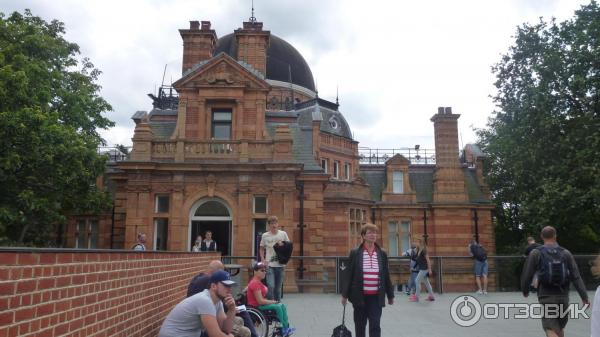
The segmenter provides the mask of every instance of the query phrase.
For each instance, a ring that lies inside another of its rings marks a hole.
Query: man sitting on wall
[[[250,332],[246,327],[240,326],[237,334],[233,334],[236,309],[235,301],[231,294],[231,287],[236,283],[231,280],[229,273],[222,270],[217,270],[210,277],[209,288],[199,293],[185,299],[175,306],[163,322],[158,337],[196,337],[204,334],[210,337],[250,337]],[[224,306],[228,307],[225,314]]]
[[[223,263],[219,260],[214,260],[209,263],[207,273],[200,273],[193,278],[188,286],[187,297],[189,297],[201,292],[209,288],[211,275],[215,272],[224,269]],[[246,311],[240,311],[237,315],[243,320],[243,325],[250,330],[251,337],[258,337],[256,330],[249,315]],[[238,317],[234,323],[234,335],[237,335],[237,332],[242,324]]]

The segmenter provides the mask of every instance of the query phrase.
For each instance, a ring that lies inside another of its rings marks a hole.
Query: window
[[[333,178],[335,179],[339,179],[339,163],[338,161],[334,161],[333,172]]]
[[[76,233],[75,248],[86,249],[93,249],[97,248],[98,244],[98,220],[83,219],[76,222]]]
[[[397,193],[399,194],[403,193],[403,172],[401,171],[393,171],[393,193]]]
[[[167,250],[168,228],[168,218],[156,218],[154,221],[154,246],[155,250],[160,250],[165,251]]]
[[[261,219],[253,219],[254,227],[253,248],[253,255],[257,257],[259,252],[259,247],[262,236],[262,234],[266,232],[267,224],[267,220],[268,219],[265,218]]]
[[[389,256],[402,256],[403,252],[410,248],[410,223],[407,221],[403,221],[399,223],[397,222],[389,222],[388,227],[389,252]]]
[[[254,196],[254,208],[253,206],[254,213],[262,214],[266,214],[267,212],[267,197],[265,196]]]
[[[345,163],[344,166],[344,172],[346,180],[351,180],[351,169],[350,171],[351,165],[349,163]]]
[[[232,127],[232,113],[230,109],[214,109],[212,112],[212,138],[218,140],[227,140],[231,139]]]
[[[366,210],[350,208],[349,235],[349,241],[350,247],[356,246],[362,241],[360,235],[361,228],[366,222]]]
[[[155,213],[168,213],[169,211],[169,196],[167,195],[156,195],[155,200]]]
[[[324,173],[328,173],[328,169],[327,160],[326,158],[322,158],[321,161],[321,166],[324,171]]]

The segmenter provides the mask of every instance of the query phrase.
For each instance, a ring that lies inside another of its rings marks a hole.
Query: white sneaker
[[[475,293],[478,295],[482,295],[485,293],[481,290],[479,290]]]
[[[483,292],[483,295],[487,295],[488,293],[485,289]]]

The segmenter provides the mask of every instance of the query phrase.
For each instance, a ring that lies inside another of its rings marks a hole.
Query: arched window
[[[221,202],[217,201],[207,201],[198,207],[195,212],[194,216],[220,216],[229,217],[230,215],[228,209]]]

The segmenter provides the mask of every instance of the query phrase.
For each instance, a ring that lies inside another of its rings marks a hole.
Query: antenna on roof
[[[164,71],[163,70],[163,75],[161,84],[161,88],[164,84],[164,80],[166,72],[167,64],[165,64]]]
[[[252,6],[251,17],[249,19],[250,22],[256,22],[257,20],[255,16],[254,15],[254,11],[253,0],[252,1]]]

